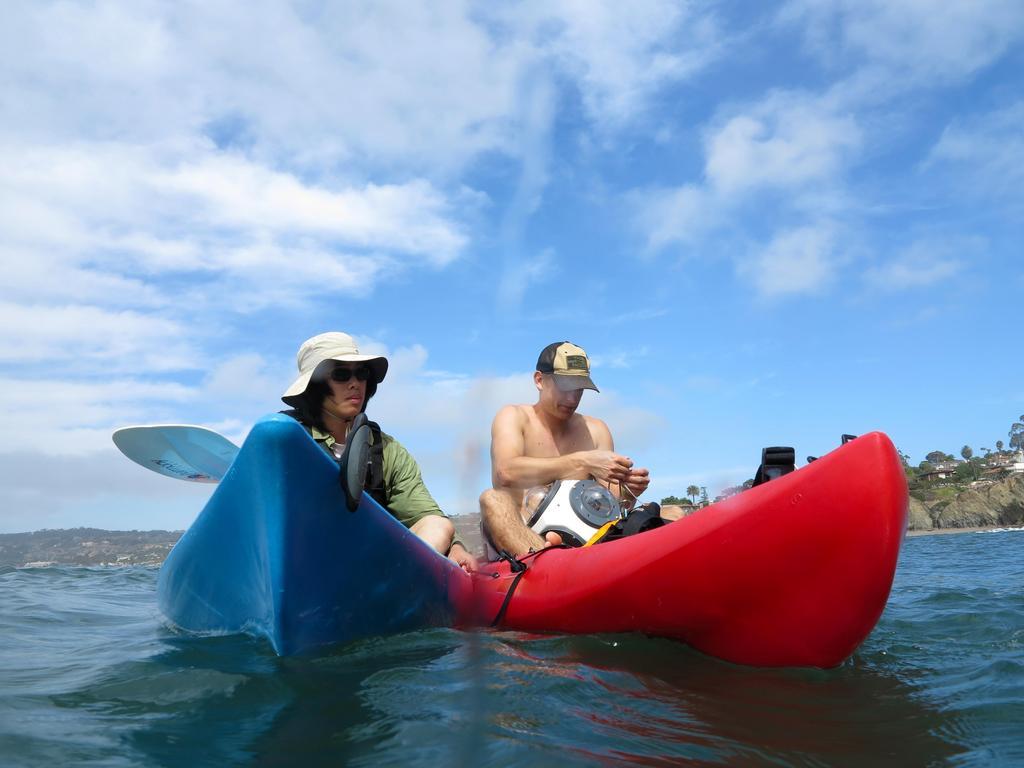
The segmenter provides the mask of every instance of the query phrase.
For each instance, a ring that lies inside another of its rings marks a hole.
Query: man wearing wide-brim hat
[[[341,458],[353,419],[364,410],[388,371],[388,361],[384,356],[361,354],[352,336],[341,332],[328,332],[310,338],[301,345],[297,355],[299,374],[281,399],[293,409],[286,412],[300,422],[315,441],[336,460]],[[402,523],[436,550],[468,571],[476,570],[476,560],[456,537],[453,523],[442,511],[427,489],[416,461],[400,443],[371,422],[372,442],[379,440],[384,449],[370,456],[381,464],[370,473],[371,482],[365,490]]]

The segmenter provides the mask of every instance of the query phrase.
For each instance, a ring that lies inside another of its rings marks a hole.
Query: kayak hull
[[[552,549],[526,559],[527,570],[517,578],[507,563],[487,564],[472,578],[425,544],[365,494],[356,512],[347,511],[336,465],[290,417],[275,415],[259,420],[203,511],[168,556],[158,579],[158,604],[170,621],[185,630],[207,633],[246,632],[266,638],[279,655],[305,653],[327,645],[430,627],[496,627],[509,630],[567,633],[637,632],[680,640],[710,655],[748,665],[832,667],[842,662],[870,634],[886,604],[906,526],[907,487],[895,448],[881,432],[862,436],[804,468],[706,508],[654,531],[584,549]]]
[[[861,436],[804,468],[710,506],[654,531],[580,550],[551,550],[537,556],[520,581],[499,626],[505,629],[573,633],[636,631],[679,640],[711,655],[747,665],[833,667],[848,657],[876,625],[887,601],[906,528],[908,496],[902,465],[890,440],[880,432]],[[514,576],[505,564],[489,567],[491,579],[476,579],[478,605],[499,606]]]
[[[157,589],[159,609],[175,625],[186,630],[210,633],[248,632],[266,638],[280,655],[299,654],[325,645],[433,626],[450,626],[459,619],[454,606],[467,604],[471,596],[470,579],[446,558],[440,556],[364,494],[357,511],[348,512],[335,464],[289,416],[273,415],[258,422],[201,514],[172,550],[161,569]]]

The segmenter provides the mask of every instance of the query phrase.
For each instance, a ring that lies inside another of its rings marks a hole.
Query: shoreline
[[[933,535],[942,535],[964,533],[974,533],[998,531],[1023,531],[1024,527],[1000,526],[986,526],[982,527],[945,528],[918,530],[906,530],[906,537],[911,537]]]

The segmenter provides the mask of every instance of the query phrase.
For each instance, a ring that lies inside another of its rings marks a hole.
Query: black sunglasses
[[[359,381],[366,381],[370,378],[371,370],[368,366],[360,366],[353,369],[339,366],[332,369],[329,376],[331,380],[342,383],[347,382],[354,376]]]

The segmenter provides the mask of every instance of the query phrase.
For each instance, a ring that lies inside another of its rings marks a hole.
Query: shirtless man
[[[546,540],[526,526],[528,512],[523,509],[524,491],[560,480],[596,479],[618,496],[632,501],[646,490],[650,482],[648,470],[634,467],[632,460],[615,452],[612,436],[606,424],[599,419],[575,412],[585,389],[599,391],[590,378],[589,361],[584,350],[568,342],[556,342],[547,346],[540,354],[533,377],[539,395],[535,405],[506,405],[498,412],[492,424],[491,456],[492,466],[492,489],[485,490],[480,498],[482,526],[494,549],[518,556],[561,542],[558,534],[548,532]]]

